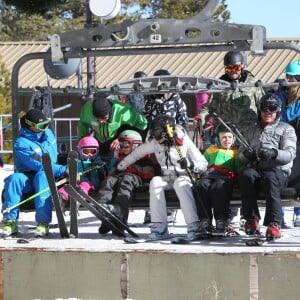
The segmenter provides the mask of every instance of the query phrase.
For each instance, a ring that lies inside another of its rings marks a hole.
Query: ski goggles
[[[98,149],[93,147],[89,148],[84,148],[81,150],[82,154],[86,155],[87,156],[96,156],[98,153]]]
[[[38,130],[43,131],[45,131],[49,126],[50,120],[47,119],[47,120],[37,123],[35,123],[25,118],[25,123],[31,127],[33,127]]]
[[[125,140],[121,140],[120,142],[119,140],[119,144],[120,148],[128,148],[132,147],[132,145],[142,144],[142,142],[137,140],[131,140],[133,141]]]
[[[268,106],[262,107],[261,110],[262,112],[267,113],[267,112],[270,113],[278,112],[280,109],[281,108],[277,105],[270,105]]]
[[[85,160],[94,159],[95,159],[99,152],[98,148],[94,147],[88,147],[86,148],[82,148],[79,153],[80,153],[81,158]]]
[[[225,72],[230,73],[234,72],[238,72],[241,71],[242,67],[242,64],[238,64],[240,65],[228,65],[223,68],[225,68]]]

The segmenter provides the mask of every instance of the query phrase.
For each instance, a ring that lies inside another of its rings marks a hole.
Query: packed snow
[[[245,237],[243,232],[239,230],[239,215],[234,219],[236,227],[241,236],[224,238],[219,240],[205,241],[197,241],[192,244],[182,245],[171,244],[169,240],[165,240],[153,242],[141,242],[146,238],[150,231],[148,225],[143,224],[144,214],[144,210],[135,210],[130,212],[129,219],[129,224],[132,230],[140,236],[139,243],[133,244],[126,244],[122,238],[117,238],[110,233],[106,235],[101,235],[97,232],[101,222],[88,211],[84,210],[79,210],[79,238],[75,239],[61,239],[59,232],[55,212],[53,210],[53,219],[48,237],[41,239],[34,238],[35,223],[34,212],[21,212],[19,220],[19,235],[15,238],[0,239],[0,248],[10,249],[8,248],[34,248],[47,251],[83,251],[101,252],[114,251],[120,252],[137,251],[155,251],[204,253],[264,252],[267,251],[300,251],[300,229],[292,227],[289,229],[282,230],[283,234],[282,238],[271,244],[266,243],[260,247],[249,247],[245,245]],[[182,213],[179,209],[176,214],[176,218],[175,222],[169,224],[169,232],[174,236],[185,236],[186,228]],[[4,178],[13,172],[13,166],[9,165],[5,165],[0,170],[0,190],[2,191]],[[286,208],[285,218],[287,225],[292,226],[293,208]],[[69,213],[67,210],[66,215],[67,224],[69,224]],[[262,233],[266,229],[262,227]],[[261,210],[263,216],[264,210]]]

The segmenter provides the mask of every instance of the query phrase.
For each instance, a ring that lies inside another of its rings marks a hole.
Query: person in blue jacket
[[[295,85],[288,86],[286,89],[280,88],[274,93],[279,96],[282,102],[281,113],[281,121],[286,122],[293,126],[295,130],[297,137],[297,153],[293,168],[292,173],[289,179],[290,184],[294,185],[293,182],[299,182],[298,178],[299,170],[300,147],[299,142],[300,144],[300,61],[293,61],[288,64],[285,70],[286,76],[286,80],[290,83],[295,83]],[[295,215],[294,222],[294,227],[300,227],[300,207],[294,207],[294,214]],[[300,188],[295,186],[298,191]]]
[[[49,121],[40,109],[30,109],[20,120],[21,128],[19,134],[14,143],[14,152],[15,172],[4,179],[4,200],[2,209],[4,210],[17,204],[21,201],[24,194],[36,193],[48,187],[48,182],[42,164],[41,158],[44,153],[48,153],[51,159],[53,172],[56,179],[65,175],[67,167],[56,163],[58,151],[57,142],[52,130],[48,129]],[[52,211],[53,205],[50,191],[35,197],[34,202],[36,211],[35,218],[37,224],[36,229],[36,236],[41,237],[48,235],[49,231],[49,224],[52,219]],[[18,234],[19,206],[3,214],[3,235],[4,237]]]

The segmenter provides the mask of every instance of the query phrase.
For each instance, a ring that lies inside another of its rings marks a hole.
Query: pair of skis
[[[60,202],[52,170],[50,158],[48,154],[44,154],[42,158],[43,165],[49,185],[57,217],[60,233],[62,238],[74,237],[78,237],[77,203],[80,204],[92,213],[102,222],[111,229],[113,233],[119,237],[126,237],[125,230],[133,237],[138,237],[138,235],[129,228],[127,224],[124,223],[107,209],[104,205],[100,204],[78,187],[76,186],[77,178],[77,169],[78,153],[75,151],[71,151],[68,156],[69,180],[69,184],[64,185],[65,190],[69,193],[71,199],[70,206],[70,234],[69,234],[64,217],[64,214]]]
[[[42,162],[49,186],[57,218],[60,234],[62,238],[67,238],[71,237],[76,238],[78,237],[78,230],[77,209],[77,205],[75,200],[71,196],[70,203],[70,234],[65,221],[63,209],[60,200],[53,172],[52,167],[51,159],[48,153],[44,153],[42,157]],[[75,151],[71,151],[68,155],[69,183],[75,186],[77,181],[77,169],[78,153]]]

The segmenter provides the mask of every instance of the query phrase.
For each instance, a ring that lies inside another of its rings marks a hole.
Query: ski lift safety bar
[[[165,19],[151,19],[135,21],[127,20],[119,24],[101,25],[95,27],[72,31],[53,35],[50,40],[51,46],[51,52],[42,52],[30,53],[23,56],[15,63],[12,72],[12,120],[13,140],[17,137],[19,129],[18,121],[19,107],[19,73],[22,66],[30,60],[43,59],[52,59],[52,63],[61,64],[66,62],[71,58],[79,58],[113,56],[179,53],[210,52],[231,51],[229,50],[249,51],[255,55],[264,55],[267,49],[289,49],[300,53],[300,46],[294,43],[272,42],[266,41],[266,31],[263,26],[253,25],[233,24],[217,22],[208,22],[210,18],[216,10],[219,4],[220,0],[210,0],[202,11],[197,15],[187,20]],[[211,91],[215,90],[217,92],[223,89],[211,87]],[[120,38],[118,33],[123,33],[124,37]],[[199,91],[196,86],[194,92]]]

